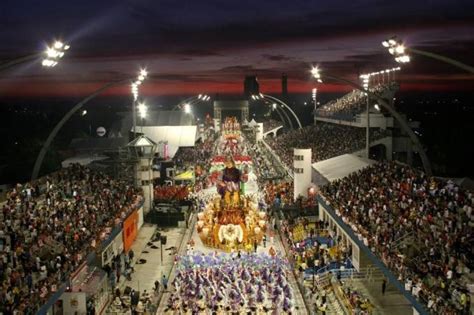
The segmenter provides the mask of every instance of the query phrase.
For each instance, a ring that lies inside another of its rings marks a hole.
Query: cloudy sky
[[[227,0],[186,1],[152,0],[62,0],[2,0],[0,4],[0,60],[6,61],[40,51],[53,39],[62,39],[70,43],[71,49],[60,65],[52,69],[41,69],[40,61],[25,63],[0,74],[0,94],[6,96],[39,97],[87,95],[108,81],[132,77],[139,67],[145,67],[155,76],[143,86],[143,93],[154,95],[176,95],[202,93],[241,93],[244,75],[257,74],[264,92],[275,93],[280,91],[280,79],[282,72],[288,75],[290,92],[309,92],[314,85],[309,76],[310,65],[318,65],[329,73],[356,80],[358,74],[395,66],[391,57],[380,44],[382,40],[393,35],[403,38],[407,45],[443,54],[472,65],[474,45],[474,0],[391,1],[371,0],[347,1],[275,0],[271,1]],[[404,90],[441,91],[472,90],[474,79],[460,70],[425,57],[413,56],[412,63],[404,67],[398,77]],[[328,91],[340,91],[348,88],[330,83],[319,88]],[[129,94],[128,86],[109,91],[113,94]]]

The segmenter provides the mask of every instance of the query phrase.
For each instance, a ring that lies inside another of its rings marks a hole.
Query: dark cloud
[[[273,61],[288,61],[292,59],[291,57],[282,55],[277,55],[263,54],[262,57],[268,60]]]

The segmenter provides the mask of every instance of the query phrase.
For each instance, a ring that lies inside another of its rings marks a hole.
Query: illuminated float
[[[223,125],[222,148],[229,148],[230,154],[226,156],[216,156],[211,161],[211,174],[218,173],[219,177],[215,180],[217,193],[198,215],[197,231],[204,245],[228,251],[237,250],[247,250],[252,249],[255,242],[260,243],[266,230],[266,213],[258,210],[257,195],[244,195],[244,186],[248,178],[249,168],[252,163],[250,157],[239,154],[242,150],[243,146],[240,135],[240,126],[235,118],[228,118]],[[225,147],[230,141],[235,144],[230,147]],[[242,172],[237,166],[237,160]]]

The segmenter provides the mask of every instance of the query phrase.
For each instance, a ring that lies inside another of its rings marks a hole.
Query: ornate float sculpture
[[[243,170],[242,172],[237,168],[233,157],[229,155],[225,159],[221,177],[216,184],[218,194],[205,207],[202,212],[198,213],[198,218],[197,229],[200,237],[204,244],[211,247],[218,248],[228,251],[235,250],[247,250],[252,248],[255,242],[260,243],[265,232],[266,228],[266,213],[258,210],[258,205],[256,196],[245,196],[241,193],[244,189],[244,184],[247,180],[249,170],[248,163],[240,164]],[[230,135],[226,131],[234,131],[240,128],[237,121],[233,119],[226,120],[223,130],[225,135]],[[238,156],[241,160],[244,161],[242,156]],[[229,140],[224,137],[224,142]],[[242,147],[238,143],[236,147]]]

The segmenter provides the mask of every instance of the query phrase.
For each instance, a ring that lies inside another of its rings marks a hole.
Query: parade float
[[[215,177],[213,181],[218,192],[210,200],[198,214],[197,230],[204,245],[228,251],[237,250],[244,250],[251,251],[255,245],[260,243],[266,230],[266,212],[258,210],[257,194],[245,194],[245,184],[248,180],[250,169],[252,163],[250,157],[240,154],[245,150],[245,146],[240,135],[239,125],[235,118],[231,118],[224,121],[221,141],[222,143],[221,149],[226,153],[233,153],[226,156],[219,155],[214,157],[211,162],[211,173]]]

